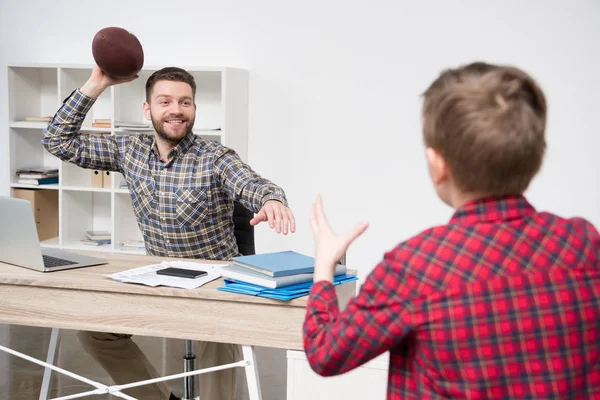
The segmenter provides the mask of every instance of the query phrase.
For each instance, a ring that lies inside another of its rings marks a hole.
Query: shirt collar
[[[180,140],[180,142],[169,152],[168,157],[169,162],[181,154],[185,154],[190,147],[194,144],[195,138],[195,134],[192,132],[190,132]],[[151,146],[151,150],[157,158],[160,158],[159,153],[156,142],[156,138],[154,138]]]
[[[464,224],[468,225],[483,222],[501,222],[523,218],[536,212],[533,206],[521,195],[508,195],[510,196],[493,197],[489,197],[469,202],[457,209],[450,221],[450,224]]]

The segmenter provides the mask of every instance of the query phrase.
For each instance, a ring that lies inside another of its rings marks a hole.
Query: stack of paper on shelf
[[[86,231],[86,238],[80,240],[81,245],[82,244],[96,246],[105,245],[111,243],[111,236],[110,232],[106,231]]]
[[[39,185],[52,184],[56,184],[59,182],[58,173],[58,169],[54,167],[33,166],[35,167],[30,167],[18,169],[16,172],[18,179],[19,184]]]
[[[237,257],[232,259],[232,264],[221,268],[221,273],[225,281],[225,285],[218,290],[284,300],[288,300],[308,294],[312,285],[315,258],[291,251],[279,252]],[[356,280],[355,274],[348,273],[345,265],[337,265],[334,273],[335,277],[335,284]]]

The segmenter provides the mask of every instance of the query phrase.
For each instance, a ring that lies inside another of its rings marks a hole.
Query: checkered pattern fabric
[[[317,282],[311,290],[304,327],[304,345],[311,368],[323,375],[336,375],[351,370],[386,351],[390,352],[388,399],[503,398],[587,399],[600,397],[600,236],[591,224],[579,218],[563,219],[548,213],[537,212],[521,195],[472,202],[457,210],[449,224],[429,229],[392,249],[367,278],[358,295],[340,313],[333,286],[327,282]]]
[[[131,193],[133,208],[149,254],[158,256],[196,258],[215,260],[227,260],[239,254],[235,238],[232,217],[234,200],[256,213],[267,200],[277,200],[288,206],[284,191],[273,183],[261,177],[239,158],[235,151],[216,142],[208,142],[191,133],[182,139],[175,148],[170,151],[167,163],[160,160],[154,137],[150,135],[91,135],[78,133],[85,117],[95,101],[77,90],[64,103],[44,132],[42,143],[48,151],[62,160],[73,163],[83,168],[116,171],[123,174]]]

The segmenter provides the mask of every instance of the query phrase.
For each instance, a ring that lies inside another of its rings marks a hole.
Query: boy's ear
[[[449,177],[449,173],[447,164],[441,155],[435,149],[428,147],[426,150],[426,154],[429,172],[432,180],[435,185],[438,185],[447,181]]]

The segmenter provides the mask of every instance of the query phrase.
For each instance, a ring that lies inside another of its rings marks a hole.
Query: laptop
[[[81,255],[59,249],[49,248],[41,248],[31,203],[26,200],[8,197],[0,195],[0,262],[6,263],[43,272],[48,272],[104,264],[108,261],[99,258]]]

